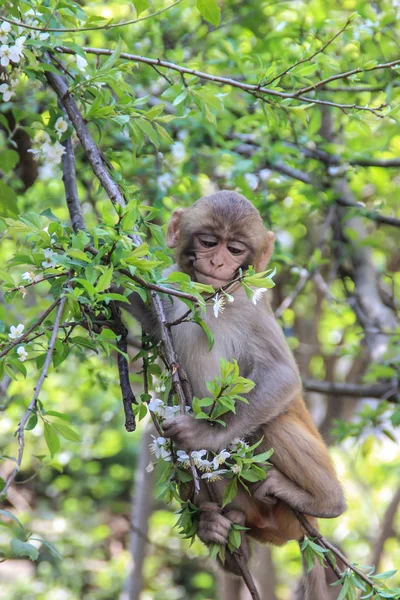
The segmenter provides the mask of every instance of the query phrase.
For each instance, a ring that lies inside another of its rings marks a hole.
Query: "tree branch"
[[[181,76],[185,74],[192,75],[201,79],[206,80],[240,89],[253,95],[259,94],[286,99],[296,99],[304,103],[316,104],[330,106],[345,110],[361,110],[373,113],[378,117],[383,117],[382,109],[387,105],[383,104],[378,107],[373,107],[361,106],[354,104],[344,104],[307,97],[297,92],[285,92],[274,89],[267,88],[260,85],[249,84],[230,78],[214,75],[185,67],[166,61],[123,52],[118,57],[122,59],[146,64],[160,68],[166,68],[178,72]],[[82,48],[86,53],[98,55],[110,56],[113,52],[107,49],[88,47]],[[60,45],[56,50],[63,53],[70,54],[75,54],[75,52],[69,48]],[[318,87],[318,81],[315,85]]]
[[[76,232],[80,230],[84,230],[86,227],[84,219],[79,201],[77,188],[75,159],[71,136],[61,143],[65,147],[65,151],[62,157],[63,181],[64,185],[66,200],[73,230]]]
[[[336,382],[331,381],[315,380],[307,378],[303,378],[303,386],[305,390],[330,395],[337,395],[358,398],[375,398],[382,399],[382,397],[388,400],[392,399],[395,400],[396,396],[399,392],[399,388],[397,383],[390,383],[360,384]]]
[[[394,494],[390,503],[384,515],[383,521],[377,538],[373,547],[372,553],[371,564],[374,565],[377,571],[378,568],[383,551],[385,541],[393,534],[393,526],[397,511],[400,504],[400,486]]]

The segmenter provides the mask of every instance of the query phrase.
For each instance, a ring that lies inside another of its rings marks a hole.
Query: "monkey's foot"
[[[222,515],[222,510],[216,503],[206,502],[201,505],[200,510],[200,519],[197,534],[200,539],[206,544],[216,543],[225,546],[228,544],[228,538],[233,524],[244,525],[245,520],[245,516],[242,511],[232,510]],[[236,575],[240,576],[241,572],[233,555],[227,550],[224,564],[219,561],[224,569]],[[237,551],[241,561],[246,564],[249,557],[249,550],[247,540],[244,532],[241,532],[241,543],[240,547]]]

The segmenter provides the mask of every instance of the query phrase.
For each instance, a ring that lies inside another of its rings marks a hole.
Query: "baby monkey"
[[[209,395],[205,383],[218,375],[221,357],[230,362],[237,360],[241,375],[257,384],[247,395],[248,404],[236,403],[236,414],[228,413],[223,416],[226,427],[185,415],[163,421],[164,436],[172,438],[178,447],[187,451],[204,448],[217,452],[229,446],[235,438],[245,438],[251,443],[263,438],[259,452],[273,448],[272,466],[264,481],[253,485],[251,497],[240,485],[237,495],[224,511],[209,500],[203,485],[195,500],[200,508],[199,538],[206,544],[215,543],[226,545],[232,523],[244,524],[248,529],[242,536],[241,555],[248,559],[247,535],[261,542],[280,545],[289,540],[302,540],[303,534],[292,508],[306,515],[315,527],[317,517],[332,518],[340,515],[346,508],[344,496],[326,447],[304,403],[299,372],[293,356],[275,319],[266,294],[254,305],[248,298],[241,285],[228,292],[235,298],[216,319],[209,305],[204,319],[215,337],[212,350],[202,330],[196,323],[186,322],[171,328],[179,361],[187,374],[195,396],[201,398]],[[189,208],[175,210],[168,225],[167,245],[176,250],[176,264],[171,269],[189,274],[194,281],[210,285],[216,290],[226,285],[251,265],[259,272],[265,270],[273,251],[274,233],[265,229],[260,215],[251,202],[236,192],[222,191],[200,199]],[[329,597],[323,569],[318,563],[307,577],[297,600],[324,600]],[[136,297],[131,306],[131,313],[140,320],[146,330],[154,332],[155,320],[150,311]],[[178,298],[163,300],[168,321],[174,321],[188,309]],[[226,482],[222,480],[213,484],[221,499]],[[235,563],[227,554],[226,568],[236,573]]]

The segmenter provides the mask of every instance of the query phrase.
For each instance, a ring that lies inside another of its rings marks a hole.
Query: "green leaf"
[[[12,520],[23,530],[24,528],[23,526],[16,516],[14,515],[9,511],[4,509],[0,509],[0,515],[2,515]]]
[[[60,449],[60,442],[57,433],[52,425],[47,422],[44,422],[44,434],[45,440],[50,452],[52,458]]]
[[[102,67],[102,71],[106,70],[110,70],[111,68],[115,63],[118,59],[120,55],[122,46],[122,42],[121,38],[120,38],[115,49],[112,53],[109,58],[104,64]]]
[[[37,414],[32,414],[25,428],[25,430],[30,430],[34,429],[38,421],[38,417]]]
[[[220,23],[220,9],[216,1],[217,0],[197,0],[197,7],[201,14],[203,18],[212,24],[217,27]]]
[[[19,157],[18,153],[14,150],[8,149],[2,149],[0,156],[0,169],[6,173],[12,171],[19,161]]]
[[[18,214],[17,201],[17,197],[13,189],[5,183],[0,180],[0,216],[9,216],[7,215],[15,216]],[[21,223],[17,223],[17,226],[21,227]]]
[[[222,508],[223,508],[236,496],[237,490],[237,479],[238,478],[234,477],[229,484],[225,487],[222,500]]]
[[[10,545],[13,555],[21,557],[26,556],[33,561],[37,560],[39,553],[37,549],[31,544],[27,542],[24,542],[18,539],[14,539],[10,541]]]
[[[146,10],[149,8],[149,1],[147,0],[132,0],[134,6],[138,17]]]
[[[81,440],[81,436],[75,431],[74,430],[63,423],[58,422],[56,423],[52,423],[52,425],[65,439],[76,442],[80,442]]]
[[[150,122],[143,119],[136,119],[135,122],[138,126],[145,134],[153,144],[157,147],[159,146],[159,140],[158,135]]]
[[[113,273],[113,267],[111,264],[110,266],[99,278],[96,287],[96,292],[101,292],[109,288],[110,287]]]
[[[69,415],[52,410],[48,410],[50,411],[46,411],[46,416],[53,416],[63,420],[69,422],[71,421],[71,417]]]

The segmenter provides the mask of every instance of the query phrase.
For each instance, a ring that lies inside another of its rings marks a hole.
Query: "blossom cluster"
[[[223,312],[227,301],[230,303],[234,302],[234,297],[222,290],[216,294],[213,299],[213,313],[215,318],[218,318],[219,314]],[[256,288],[252,294],[252,302],[255,306],[267,290],[267,288]]]
[[[190,454],[183,450],[177,450],[176,455],[176,461],[181,468],[189,469],[191,458],[198,470],[202,473],[201,478],[208,482],[213,482],[222,479],[224,475],[230,471],[235,475],[240,474],[240,466],[234,462],[234,465],[227,464],[227,459],[234,459],[235,454],[243,458],[250,446],[242,439],[235,439],[227,449],[222,449],[219,453],[215,453],[212,460],[208,460],[209,452],[207,449],[194,450]],[[150,449],[156,458],[168,462],[172,461],[171,442],[162,436],[158,437],[153,436],[153,441],[150,445]],[[153,470],[154,466],[151,462],[146,470],[150,471]],[[223,465],[229,468],[219,468]]]
[[[11,326],[10,328],[10,332],[7,337],[11,340],[16,340],[20,338],[23,334],[24,330],[24,326],[23,324],[19,324],[16,326]],[[21,362],[24,362],[28,356],[28,354],[24,346],[22,346],[22,345],[18,347],[16,351],[17,351],[18,357]]]
[[[39,143],[44,140],[37,148],[28,150],[28,152],[32,153],[37,160],[41,159],[51,165],[56,165],[61,162],[62,156],[65,152],[65,148],[57,140],[53,143],[48,133],[44,131],[39,134],[38,139]],[[66,130],[68,126],[65,120],[60,117],[56,123],[56,134],[60,137],[61,133]]]
[[[152,412],[160,419],[166,419],[173,418],[179,414],[180,407],[175,405],[171,406],[167,405],[162,399],[156,398],[151,400],[148,404],[148,409]],[[186,407],[186,413],[190,412],[190,407]],[[165,392],[165,385],[164,390]]]

